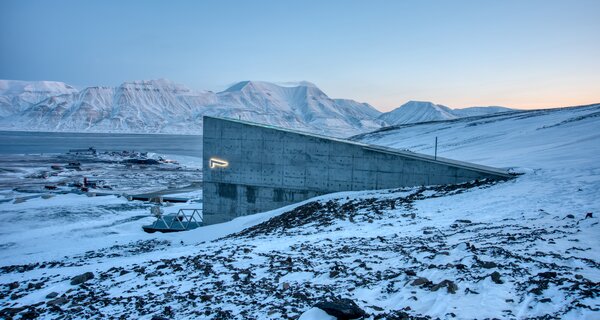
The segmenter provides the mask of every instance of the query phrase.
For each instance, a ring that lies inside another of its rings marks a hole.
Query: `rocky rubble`
[[[19,275],[25,281],[5,283],[0,288],[1,316],[8,319],[41,316],[45,318],[140,318],[169,319],[186,317],[209,319],[296,319],[305,311],[315,306],[339,317],[336,312],[348,312],[366,319],[427,319],[423,305],[434,299],[455,307],[442,314],[444,318],[462,318],[461,302],[465,299],[485,303],[490,299],[505,306],[501,318],[516,318],[518,309],[532,310],[530,318],[557,318],[574,311],[599,312],[600,285],[584,275],[600,267],[596,257],[586,255],[591,249],[575,240],[581,230],[599,224],[593,218],[553,216],[542,210],[493,222],[478,220],[477,216],[467,215],[439,222],[417,205],[421,202],[494,187],[502,182],[477,181],[460,185],[401,189],[358,197],[342,197],[307,203],[262,223],[215,241],[192,246],[187,254],[171,258],[159,258],[168,244],[154,243],[147,250],[157,250],[157,258],[95,270],[81,282],[65,289],[64,284],[76,279],[60,274],[61,267],[46,269],[47,274],[39,273],[39,267],[4,267],[0,272],[3,280]],[[573,242],[571,247],[563,251],[539,243]],[[555,305],[537,313],[532,311],[550,303]],[[507,293],[490,296],[491,289]],[[85,258],[77,269],[85,271]],[[126,252],[132,248],[121,247],[114,250]],[[137,244],[138,250],[146,250],[143,244]],[[114,258],[107,252],[102,259]]]

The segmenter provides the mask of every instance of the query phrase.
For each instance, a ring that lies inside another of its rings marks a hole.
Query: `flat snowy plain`
[[[373,319],[413,317],[452,319],[504,318],[509,319],[600,319],[600,200],[600,105],[511,113],[401,126],[355,137],[360,141],[432,154],[435,136],[439,139],[438,156],[506,168],[522,174],[515,179],[497,183],[481,182],[455,186],[437,186],[330,194],[287,207],[181,233],[169,234],[145,234],[140,227],[150,222],[147,205],[112,196],[91,198],[80,195],[61,195],[50,199],[36,198],[20,203],[0,202],[0,307],[3,317],[39,315],[45,318],[164,318],[327,319],[325,314],[311,307],[320,300],[338,298],[351,298]],[[90,271],[95,277],[80,285],[70,285],[71,277]],[[198,205],[186,204],[165,208],[169,211]],[[36,219],[19,219],[36,211]],[[52,291],[58,296],[45,298]]]

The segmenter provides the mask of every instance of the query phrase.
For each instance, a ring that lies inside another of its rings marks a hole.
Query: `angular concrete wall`
[[[509,178],[506,172],[498,169],[445,159],[403,151],[321,136],[242,121],[208,117],[204,117],[203,156],[203,203],[204,220],[206,224],[224,222],[239,216],[270,210],[323,194],[341,191],[382,189],[409,186],[459,183],[484,178]]]

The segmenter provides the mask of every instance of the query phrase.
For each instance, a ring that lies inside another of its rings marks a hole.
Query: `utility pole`
[[[437,160],[437,149],[438,139],[436,135],[435,140],[435,147],[434,160]]]

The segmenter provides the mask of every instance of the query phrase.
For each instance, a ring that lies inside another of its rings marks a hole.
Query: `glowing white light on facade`
[[[216,158],[210,158],[209,163],[209,167],[212,169],[218,167],[222,168],[227,167],[228,167],[229,164],[228,161]]]

